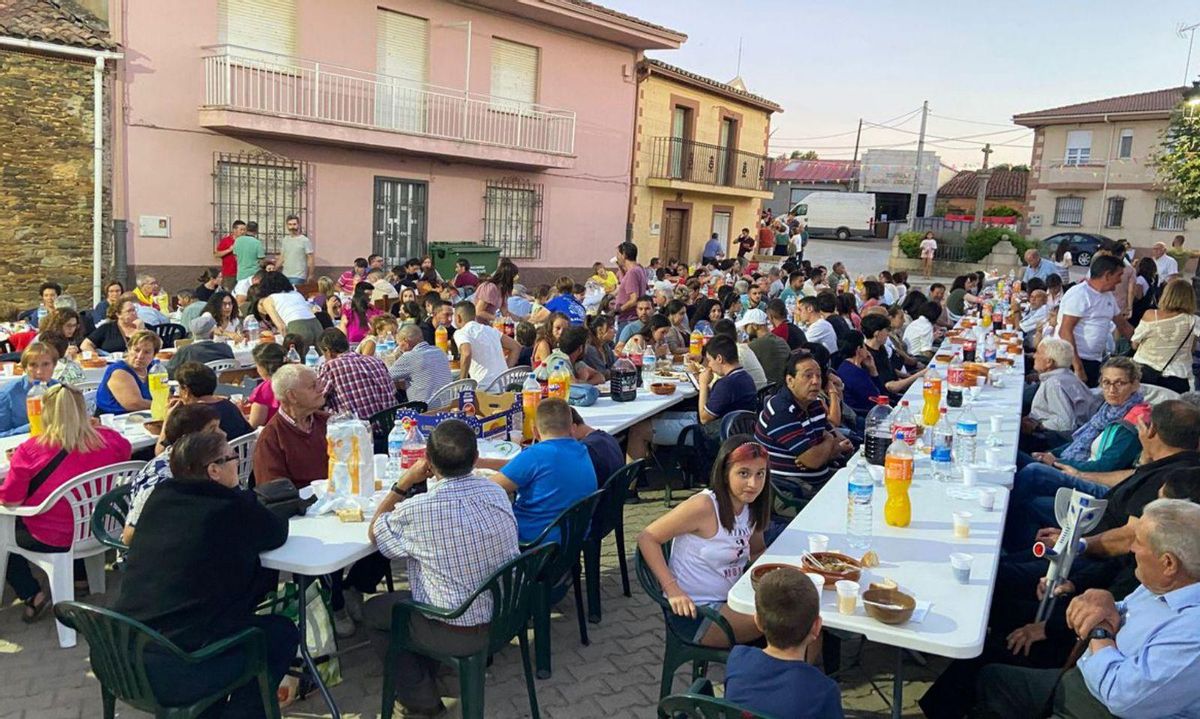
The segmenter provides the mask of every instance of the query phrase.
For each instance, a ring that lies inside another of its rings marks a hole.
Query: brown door
[[[659,256],[664,259],[673,257],[681,259],[685,258],[685,238],[688,210],[684,209],[666,209]]]

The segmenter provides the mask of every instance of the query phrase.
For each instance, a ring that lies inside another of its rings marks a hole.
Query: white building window
[[[1075,130],[1068,132],[1064,165],[1082,165],[1089,163],[1093,133],[1089,130]]]
[[[1118,159],[1129,159],[1132,157],[1133,139],[1133,129],[1127,128],[1121,131],[1119,139],[1118,150]]]
[[[518,177],[495,181],[488,181],[485,191],[484,244],[499,248],[501,256],[521,258],[536,258],[540,256],[540,236],[542,220],[542,185],[527,182]]]
[[[428,76],[428,56],[429,20],[379,8],[377,12],[377,71],[383,76],[375,89],[376,125],[405,132],[421,133],[425,131],[428,99],[425,88]]]
[[[222,44],[234,46],[230,51],[238,55],[247,55],[265,60],[283,60],[275,56],[295,56],[297,48],[296,15],[294,0],[219,0],[219,36]]]
[[[491,72],[491,97],[518,103],[521,109],[536,103],[539,59],[539,48],[498,38],[493,38],[491,46],[492,53]]]
[[[1153,224],[1153,228],[1157,230],[1180,231],[1185,230],[1185,223],[1183,215],[1179,213],[1178,208],[1175,203],[1168,199],[1164,198],[1160,198],[1156,200]]]
[[[1109,198],[1106,202],[1105,221],[1105,227],[1112,228],[1121,228],[1123,220],[1123,212],[1125,197],[1114,196]]]
[[[1056,199],[1054,220],[1054,224],[1060,226],[1078,226],[1082,225],[1084,199],[1080,197],[1061,197]]]

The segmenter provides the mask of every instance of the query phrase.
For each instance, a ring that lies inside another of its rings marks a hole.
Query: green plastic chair
[[[535,640],[535,659],[538,678],[543,679],[551,677],[551,645],[550,610],[568,592],[567,580],[570,579],[574,592],[577,618],[581,644],[589,645],[581,582],[581,551],[602,491],[595,491],[564,510],[534,541],[520,545],[523,550],[543,544],[555,530],[559,530],[558,548],[543,567],[534,593],[532,614]]]
[[[666,639],[660,688],[660,700],[670,695],[675,672],[682,665],[692,662],[692,682],[706,675],[708,662],[726,663],[730,650],[710,647],[695,643],[692,637],[679,634],[669,619],[673,613],[657,579],[646,564],[639,547],[635,557],[635,570],[643,590],[662,610],[666,627]],[[732,647],[736,642],[732,628],[721,614],[710,607],[697,605],[696,610],[723,631]],[[671,543],[662,544],[663,555],[669,560]]]
[[[589,622],[595,624],[601,622],[600,573],[600,557],[603,540],[610,534],[614,534],[624,597],[631,596],[630,586],[624,542],[624,506],[632,484],[644,477],[646,460],[640,459],[619,469],[610,477],[601,490],[601,496],[595,508],[590,529],[583,545],[584,568]]]
[[[711,681],[704,679],[697,679],[686,693],[673,695],[663,698],[658,705],[658,716],[662,719],[772,719],[766,715],[749,711],[723,699],[714,698]]]
[[[74,601],[66,601],[54,604],[54,612],[59,621],[82,634],[88,642],[91,668],[101,685],[104,718],[114,719],[116,700],[163,719],[187,719],[201,715],[204,711],[250,681],[257,681],[266,716],[275,719],[281,717],[275,689],[267,675],[267,652],[265,635],[259,628],[249,628],[193,653],[186,653],[162,635],[143,624],[111,610]],[[245,652],[246,660],[242,673],[222,688],[188,706],[170,707],[162,705],[155,696],[145,671],[144,653],[151,646],[187,663],[197,665],[235,649]]]
[[[523,552],[499,568],[456,609],[445,609],[412,600],[399,601],[393,608],[390,646],[384,666],[381,719],[392,719],[396,692],[395,666],[401,649],[427,656],[457,668],[461,689],[461,712],[464,719],[483,719],[485,671],[490,656],[507,646],[515,635],[519,641],[532,719],[540,719],[529,649],[527,630],[537,578],[543,566],[558,545],[554,543],[548,543]],[[493,603],[488,646],[475,654],[464,656],[451,655],[418,643],[409,636],[410,615],[414,612],[435,620],[444,621],[459,617],[485,592],[490,593]]]
[[[124,527],[126,518],[132,506],[132,486],[127,483],[118,486],[101,496],[94,509],[91,519],[92,533],[101,544],[116,549],[121,554],[130,548],[122,541],[121,534]]]

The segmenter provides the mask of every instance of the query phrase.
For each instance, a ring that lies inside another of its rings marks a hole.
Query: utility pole
[[[1177,29],[1177,36],[1184,39],[1186,33],[1189,41],[1187,57],[1183,81],[1183,85],[1188,85],[1190,74],[1190,65],[1196,28],[1200,28],[1200,22],[1187,26],[1180,25]]]
[[[854,150],[853,161],[857,162],[859,150],[863,120],[861,117],[859,120]]]
[[[923,148],[924,144],[928,110],[928,100],[923,102],[921,121],[916,160],[914,164],[914,175],[908,215],[908,230],[914,230],[917,213],[921,174]]]
[[[990,146],[988,142],[982,150],[984,156],[983,167],[977,174],[977,193],[975,209],[973,221],[973,225],[977,227],[981,227],[983,223],[983,215],[985,207],[987,187],[990,179],[991,173],[989,169],[989,156],[993,151]]]

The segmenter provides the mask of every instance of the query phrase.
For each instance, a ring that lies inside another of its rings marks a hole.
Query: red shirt
[[[221,275],[224,277],[236,277],[237,273],[237,260],[234,254],[231,252],[221,258]],[[234,243],[234,239],[232,235],[226,235],[218,242],[217,251],[222,251],[231,249]]]
[[[758,233],[758,247],[761,249],[773,248],[775,244],[775,232],[769,227],[764,226],[759,228]]]
[[[771,328],[771,332],[785,341],[789,339],[789,330],[787,322],[781,322],[781,323]]]

